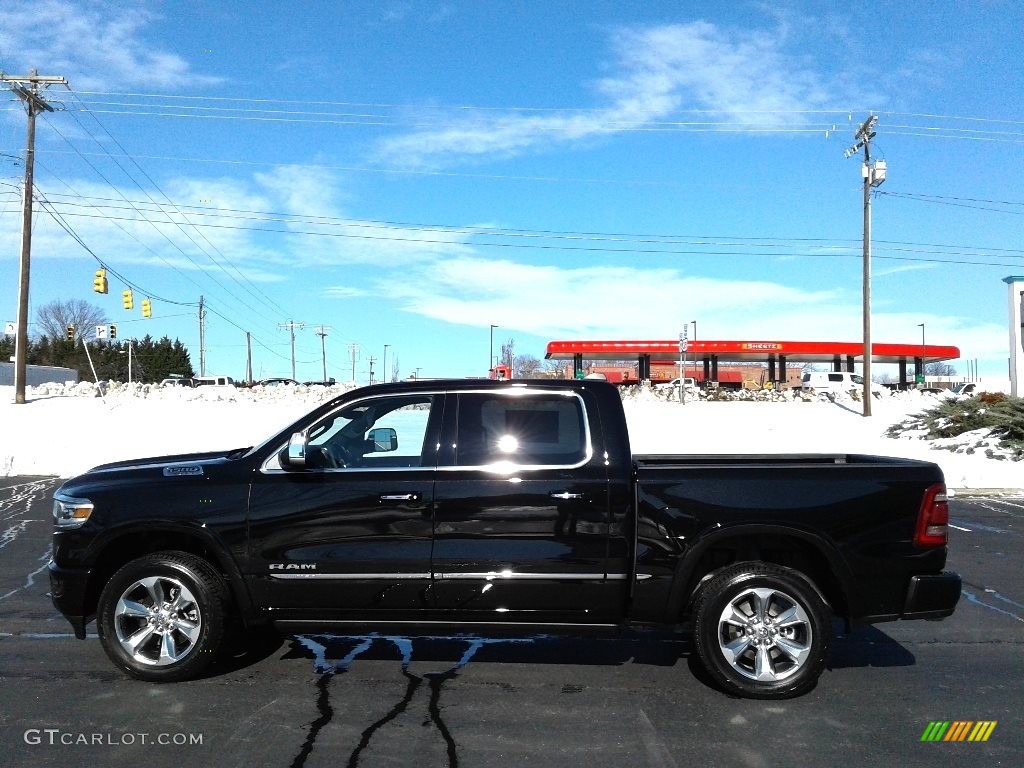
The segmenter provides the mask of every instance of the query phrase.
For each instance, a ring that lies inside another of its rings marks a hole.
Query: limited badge
[[[187,466],[169,466],[163,468],[163,475],[166,477],[189,476],[196,476],[204,474],[203,466],[198,465],[191,465]]]

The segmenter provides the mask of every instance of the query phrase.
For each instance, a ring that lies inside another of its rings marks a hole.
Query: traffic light
[[[117,326],[114,324],[109,324],[109,339],[115,339],[117,336]]]
[[[151,300],[147,298],[142,301],[142,314],[144,318],[149,318],[152,316],[151,305]]]
[[[133,295],[131,289],[125,289],[122,294],[123,298],[123,306],[125,310],[129,310],[133,309]]]
[[[106,276],[106,270],[103,268],[99,268],[95,273],[93,287],[94,285],[94,292],[104,294],[108,294],[108,282]]]
[[[66,329],[67,335],[67,339],[70,341],[74,341],[75,337],[75,332],[76,328],[74,324],[68,324]]]

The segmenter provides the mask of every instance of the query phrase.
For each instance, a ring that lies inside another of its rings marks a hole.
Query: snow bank
[[[207,387],[195,388],[82,383],[70,386],[46,385],[29,389],[27,405],[13,405],[13,387],[0,387],[0,475],[47,475],[72,476],[98,464],[122,459],[182,452],[238,448],[256,444],[325,401],[345,391],[347,387]],[[1024,489],[1024,465],[985,456],[994,447],[987,435],[969,435],[951,440],[928,441],[911,431],[896,439],[885,436],[885,429],[936,404],[941,396],[915,392],[883,393],[872,401],[872,418],[862,417],[863,404],[847,396],[807,395],[791,391],[747,393],[734,400],[675,400],[675,393],[632,387],[622,392],[634,453],[860,453],[886,455],[933,461],[942,466],[950,489]]]

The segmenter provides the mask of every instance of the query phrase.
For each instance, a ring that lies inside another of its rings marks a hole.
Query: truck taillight
[[[944,484],[939,483],[931,486],[925,491],[918,517],[914,538],[914,545],[921,547],[931,547],[946,546],[948,539],[948,528],[949,512],[946,488]]]

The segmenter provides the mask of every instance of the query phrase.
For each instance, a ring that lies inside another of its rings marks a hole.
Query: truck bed
[[[647,595],[654,606],[667,596],[657,592],[678,590],[687,577],[675,569],[678,562],[700,562],[712,566],[737,560],[766,559],[834,576],[836,613],[855,621],[883,621],[904,617],[906,585],[914,574],[940,574],[945,564],[945,548],[921,550],[912,543],[925,489],[943,482],[941,470],[930,462],[860,454],[750,454],[746,455],[635,455],[634,462],[637,521],[637,573],[650,575],[638,584],[633,607],[643,616]]]
[[[632,457],[638,468],[661,468],[677,466],[754,466],[831,465],[865,465],[889,467],[896,466],[930,466],[928,462],[893,457],[862,454],[639,454]]]

